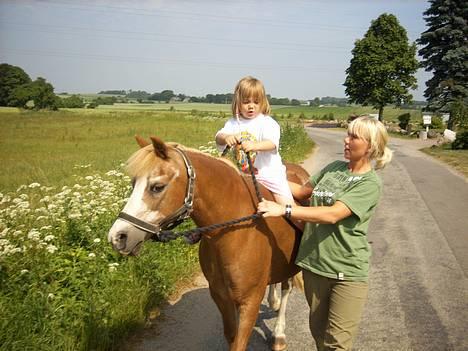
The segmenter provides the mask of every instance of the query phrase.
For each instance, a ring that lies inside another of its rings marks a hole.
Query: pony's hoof
[[[270,348],[274,351],[283,351],[287,349],[287,345],[285,337],[274,337],[273,340],[272,348]]]

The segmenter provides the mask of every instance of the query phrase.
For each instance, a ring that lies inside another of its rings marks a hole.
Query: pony
[[[127,163],[127,170],[133,181],[133,190],[123,210],[109,231],[108,238],[114,249],[125,255],[137,255],[144,241],[152,238],[161,239],[164,228],[171,228],[190,215],[198,227],[211,226],[238,218],[248,218],[241,222],[230,226],[214,229],[202,235],[199,245],[199,260],[202,271],[208,281],[210,294],[222,316],[225,337],[231,351],[241,351],[246,350],[266,288],[270,284],[282,283],[282,297],[277,321],[273,333],[272,350],[285,350],[287,345],[284,333],[286,300],[291,290],[291,278],[300,271],[294,262],[302,232],[284,218],[263,218],[258,213],[256,219],[249,215],[256,214],[258,201],[252,177],[242,173],[228,160],[216,157],[173,143],[165,143],[157,137],[151,137],[151,144],[137,137],[141,148],[130,157]],[[309,175],[301,166],[286,163],[289,180],[301,184],[308,180]],[[278,309],[276,289],[270,288],[269,303]],[[265,188],[260,186],[256,189],[264,198],[272,200],[274,196]]]

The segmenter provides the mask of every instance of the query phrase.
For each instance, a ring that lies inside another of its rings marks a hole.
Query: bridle
[[[193,210],[193,204],[195,180],[196,176],[195,171],[190,160],[182,149],[175,147],[174,149],[180,154],[184,162],[188,178],[186,190],[186,194],[183,205],[173,213],[162,220],[157,224],[153,224],[142,220],[135,217],[122,211],[119,213],[118,218],[123,220],[131,224],[137,228],[150,234],[157,241],[163,241],[160,236],[163,231],[169,231],[177,226],[190,216],[190,215]]]

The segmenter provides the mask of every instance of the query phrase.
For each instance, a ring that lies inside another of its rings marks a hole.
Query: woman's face
[[[256,117],[260,114],[260,105],[258,99],[253,99],[255,98],[251,97],[247,99],[243,99],[240,104],[240,113],[244,118],[248,119],[252,119]]]
[[[344,156],[346,160],[353,161],[358,161],[364,159],[368,157],[368,153],[370,146],[368,142],[364,139],[357,136],[349,132],[348,133],[344,140]]]

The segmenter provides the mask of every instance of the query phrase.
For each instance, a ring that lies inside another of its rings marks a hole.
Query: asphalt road
[[[417,150],[431,142],[392,139],[389,147],[395,151],[393,161],[380,173],[384,181],[384,193],[370,227],[369,240],[373,248],[369,297],[360,328],[353,350],[374,351],[429,351],[468,350],[468,184],[466,180],[440,163],[431,159]],[[140,334],[133,337],[123,349],[130,351],[145,351],[149,350],[174,351],[227,350],[223,335],[221,318],[209,295],[206,280],[198,276],[193,287],[182,294],[178,300],[167,303],[156,323]],[[294,290],[288,304],[286,333],[290,351],[316,350],[308,329],[308,308],[301,292]],[[308,128],[308,132],[318,145],[318,151],[304,162],[305,169],[313,173],[332,160],[343,159],[343,132]],[[250,340],[249,351],[269,351],[269,342],[276,315],[268,309],[265,300],[261,307],[257,323]]]

